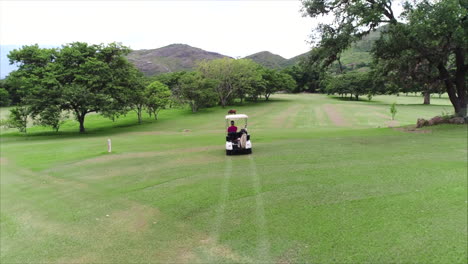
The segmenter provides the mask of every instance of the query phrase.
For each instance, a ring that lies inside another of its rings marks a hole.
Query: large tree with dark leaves
[[[64,45],[61,49],[42,49],[37,46],[25,46],[21,49],[12,51],[8,56],[11,63],[19,63],[19,69],[10,75],[9,79],[20,84],[21,89],[20,93],[25,104],[30,106],[32,116],[40,115],[44,112],[50,112],[53,108],[57,111],[72,111],[80,126],[80,133],[85,131],[84,123],[86,114],[93,112],[101,113],[112,118],[127,111],[126,107],[129,93],[132,93],[133,80],[137,79],[130,77],[135,74],[134,66],[127,61],[125,57],[130,51],[127,47],[114,43],[107,45],[91,45],[79,42]]]
[[[374,30],[383,23],[389,23],[394,24],[398,23],[392,9],[392,4],[390,0],[302,0],[303,11],[313,18],[321,18],[325,16],[332,16],[333,20],[329,23],[320,23],[313,36],[313,43],[317,46],[310,54],[312,62],[319,64],[323,67],[327,67],[335,61],[339,62],[340,54],[350,46],[355,41]]]
[[[389,76],[410,77],[411,84],[424,86],[424,91],[443,82],[457,115],[466,115],[467,94],[466,87],[466,75],[467,67],[466,56],[468,19],[467,14],[468,6],[465,0],[422,1],[408,2],[404,4],[405,8],[403,15],[404,23],[397,20],[392,8],[392,0],[303,0],[303,11],[312,17],[318,17],[332,15],[334,19],[330,24],[320,24],[314,37],[316,48],[311,52],[310,63],[323,67],[327,67],[339,59],[341,53],[345,50],[354,42],[378,27],[387,24],[386,30],[382,31],[382,38],[373,51],[374,56],[380,63],[387,64],[378,68],[386,71],[381,76]]]
[[[397,76],[407,83],[417,83],[421,90],[426,93],[433,92],[443,83],[453,106],[456,114],[460,116],[467,116],[467,77],[468,61],[466,57],[466,52],[468,45],[468,6],[463,7],[459,0],[445,0],[436,2],[425,1],[414,4],[405,3],[405,12],[401,15],[407,22],[391,26],[374,46],[373,53],[379,66],[385,69],[385,74]]]

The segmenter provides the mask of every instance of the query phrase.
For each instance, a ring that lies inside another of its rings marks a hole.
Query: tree
[[[345,95],[349,93],[352,99],[354,95],[354,99],[359,100],[359,96],[371,94],[375,94],[373,87],[372,81],[370,77],[369,73],[363,72],[350,72],[335,76],[330,79],[326,88],[327,94],[334,94]]]
[[[305,91],[310,92],[316,92],[323,89],[322,80],[326,78],[326,72],[321,68],[316,65],[310,64],[306,60],[302,60],[297,64],[290,67],[284,69],[282,72],[287,74],[291,76],[295,80],[296,84],[290,91],[294,93],[303,92]]]
[[[436,71],[438,79],[444,83],[451,102],[457,115],[466,115],[467,96],[466,85],[466,77],[467,65],[465,57],[467,44],[468,12],[466,5],[462,7],[462,1],[455,0],[433,1],[422,0],[404,4],[403,23],[398,21],[393,13],[391,0],[358,0],[354,1],[342,0],[303,0],[303,11],[312,17],[319,17],[325,15],[333,14],[335,19],[330,24],[321,24],[317,29],[315,37],[315,48],[310,60],[312,64],[317,64],[327,67],[333,62],[339,59],[340,54],[354,42],[378,27],[387,24],[387,29],[382,31],[381,40],[375,46],[376,50],[372,52],[375,58],[382,60],[402,59],[400,61],[405,62],[404,57],[411,65],[406,68],[426,67],[428,76]],[[395,67],[393,71],[402,72],[401,68]],[[436,82],[429,79],[425,83]]]
[[[397,22],[392,9],[392,0],[358,0],[354,1],[342,0],[302,0],[303,12],[313,18],[334,14],[334,19],[331,23],[325,24],[319,24],[313,37],[313,42],[317,48],[312,51],[311,58],[311,62],[319,64],[323,67],[327,67],[335,61],[339,62],[340,54],[350,46],[355,41],[366,35],[383,23],[387,23],[396,24]]]
[[[395,101],[394,103],[392,103],[390,107],[390,111],[392,118],[393,121],[397,112],[396,105]]]
[[[198,72],[188,72],[181,77],[177,86],[174,92],[181,101],[190,105],[192,112],[197,112],[200,108],[205,107],[213,106],[216,104],[218,96],[214,88],[218,86],[217,81],[210,79],[205,78]]]
[[[208,61],[203,61],[197,66],[197,71],[201,73],[204,78],[210,79],[216,81],[215,91],[218,96],[219,102],[223,108],[224,107],[233,100],[235,96],[243,100],[245,96],[253,92],[252,87],[258,87],[259,82],[262,82],[261,69],[259,65],[248,59],[241,59],[237,60],[225,58]]]
[[[51,105],[41,111],[40,115],[32,117],[35,119],[35,123],[42,126],[47,126],[52,128],[57,132],[62,124],[63,124],[68,117],[68,114],[63,112],[62,111],[59,106],[55,105]]]
[[[16,49],[12,51],[7,55],[9,59],[10,64],[18,63],[18,70],[11,72],[5,80],[5,86],[12,98],[12,103],[21,105],[30,103],[25,100],[29,100],[33,94],[38,92],[43,86],[42,83],[49,73],[45,69],[49,63],[55,60],[57,51],[54,49],[42,49],[37,45],[25,46],[18,50]]]
[[[234,61],[234,69],[233,73],[234,85],[235,93],[236,97],[240,99],[242,104],[244,99],[248,96],[255,99],[261,94],[263,90],[265,85],[262,74],[263,70],[262,66],[249,59],[240,59]]]
[[[178,83],[180,79],[186,72],[184,71],[178,71],[180,72],[176,72],[164,73],[154,76],[148,78],[150,83],[154,81],[158,81],[164,84],[170,88],[172,90],[175,88]]]
[[[21,88],[20,79],[18,78],[13,78],[10,76],[16,72],[13,72],[8,75],[6,79],[2,80],[2,88],[3,88],[8,92],[9,104],[12,105],[17,105],[21,103],[22,96],[21,92]]]
[[[435,2],[423,1],[413,4],[406,3],[403,16],[408,23],[394,25],[382,36],[375,46],[374,53],[378,63],[389,64],[388,68],[400,74],[409,75],[419,83],[428,103],[430,92],[437,92],[440,82],[444,83],[446,91],[454,108],[456,115],[466,116],[467,99],[466,76],[468,65],[466,58],[466,48],[468,44],[468,35],[465,30],[468,26],[468,9],[462,7],[460,1],[454,0],[447,0]],[[398,60],[400,64],[392,64],[387,61]],[[418,74],[411,75],[412,71]]]
[[[129,90],[124,93],[126,97],[125,99],[126,103],[131,110],[135,111],[137,115],[138,123],[141,124],[142,122],[142,116],[143,110],[146,105],[147,101],[147,97],[145,96],[146,80],[141,72],[136,69],[131,69],[127,78],[127,80],[132,84],[128,88]]]
[[[0,88],[0,106],[2,107],[10,105],[11,99],[10,101],[10,96],[8,92],[5,88],[1,87]]]
[[[144,93],[145,101],[145,105],[149,113],[154,116],[157,121],[158,118],[158,114],[160,110],[165,108],[169,103],[171,96],[171,92],[167,86],[158,81],[154,81],[146,87]]]
[[[31,46],[25,46],[21,49],[12,51],[8,56],[11,63],[19,63],[19,69],[9,75],[9,80],[21,83],[21,98],[31,107],[33,115],[38,115],[51,105],[57,106],[63,111],[72,111],[80,126],[80,132],[85,132],[84,121],[87,114],[93,112],[98,112],[106,116],[113,118],[127,111],[127,95],[131,90],[133,78],[126,78],[132,74],[134,66],[127,61],[125,57],[130,51],[127,47],[114,43],[107,45],[91,45],[81,42],[76,42],[69,44],[63,45],[61,49],[40,49],[37,45]]]
[[[30,113],[30,109],[28,107],[24,106],[18,106],[10,110],[10,114],[6,122],[7,122],[7,126],[11,128],[16,128],[21,132],[25,133],[27,132],[27,128],[28,118]]]
[[[269,97],[274,93],[280,91],[291,91],[296,87],[296,83],[294,79],[288,74],[271,69],[265,69],[265,71],[263,75],[264,80],[266,81],[265,85],[264,94],[266,100],[269,100]]]

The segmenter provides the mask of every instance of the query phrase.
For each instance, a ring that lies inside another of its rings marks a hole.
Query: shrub
[[[27,121],[29,114],[29,110],[27,107],[23,106],[19,106],[10,110],[10,114],[8,118],[7,123],[8,127],[12,128],[16,128],[21,132],[26,133],[27,125]]]
[[[391,103],[390,110],[390,112],[392,116],[392,119],[393,121],[397,112],[396,105],[395,101],[392,105]]]

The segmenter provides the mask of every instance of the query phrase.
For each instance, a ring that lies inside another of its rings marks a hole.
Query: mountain
[[[344,69],[350,71],[354,70],[361,71],[367,71],[372,61],[372,56],[370,52],[376,40],[380,38],[382,30],[385,30],[385,26],[379,28],[376,30],[371,32],[360,40],[359,40],[354,43],[346,50],[340,55],[340,60]],[[284,64],[281,66],[286,67],[291,66],[298,63],[302,59],[304,59],[308,56],[309,52],[306,52],[290,59]],[[337,61],[331,66],[337,69],[339,67]]]
[[[161,73],[187,70],[191,70],[195,68],[197,61],[206,60],[211,60],[221,58],[230,58],[229,56],[207,51],[184,44],[173,44],[160,48],[155,49],[133,50],[126,58],[131,62],[145,74],[149,76]],[[367,70],[372,60],[370,53],[371,48],[376,39],[378,39],[383,28],[379,29],[371,33],[355,43],[341,55],[341,62],[347,70]],[[308,53],[301,54],[290,59],[286,59],[280,56],[267,51],[263,51],[245,57],[254,61],[266,67],[276,69],[280,69],[297,64],[300,60],[307,57]],[[18,68],[14,65],[9,65],[7,55],[12,49],[22,48],[18,45],[0,45],[0,79],[2,79],[12,71]],[[55,46],[46,45],[39,45],[43,48],[49,48]]]
[[[263,51],[245,57],[246,59],[250,59],[259,64],[269,68],[278,69],[282,68],[283,66],[287,61],[288,60],[284,58],[279,55],[274,54],[268,51]]]
[[[286,63],[283,64],[283,67],[287,67],[292,66],[298,63],[303,59],[307,58],[307,57],[309,53],[310,52],[306,52],[306,53],[301,54],[287,60]]]
[[[161,48],[145,50],[136,50],[131,52],[126,58],[131,62],[146,75],[150,76],[160,73],[188,70],[193,69],[196,65],[197,61],[206,60],[210,60],[222,58],[228,58],[230,57],[217,53],[207,51],[184,44],[172,44]]]
[[[386,26],[383,26],[365,36],[361,39],[352,44],[351,47],[344,51],[341,55],[341,61],[343,65],[346,70],[350,70],[367,71],[372,61],[372,57],[371,52],[373,44],[374,46],[375,41],[379,39],[381,34],[382,30],[385,30]]]
[[[266,67],[274,69],[282,69],[296,64],[302,59],[308,56],[308,52],[301,54],[289,59],[284,58],[279,55],[274,54],[268,51],[261,51],[263,52],[256,53],[245,57],[245,58],[250,59],[251,59],[257,63]]]

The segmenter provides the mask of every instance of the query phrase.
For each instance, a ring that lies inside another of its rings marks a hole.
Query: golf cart
[[[232,120],[236,122],[239,121],[239,123],[244,123],[244,128],[241,128],[239,132],[229,132],[226,137],[226,155],[241,154],[252,154],[252,145],[250,140],[250,136],[247,131],[247,122],[248,116],[244,114],[231,114],[225,116],[226,124],[226,128],[228,128]]]

